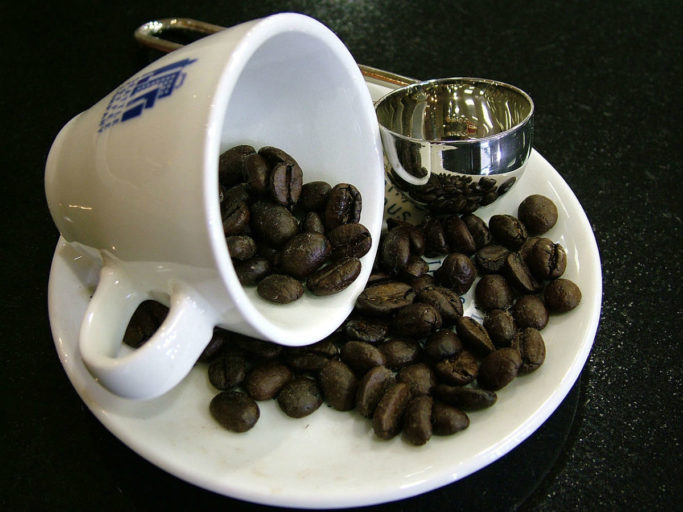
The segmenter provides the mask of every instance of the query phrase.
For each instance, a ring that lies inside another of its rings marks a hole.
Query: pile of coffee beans
[[[359,223],[362,207],[362,196],[353,184],[342,183],[333,186],[323,181],[304,183],[302,169],[293,157],[282,150],[274,147],[263,147],[257,151],[250,145],[239,145],[222,153],[219,160],[219,193],[224,234],[238,279],[245,286],[256,286],[259,295],[270,302],[284,304],[295,301],[307,291],[319,297],[337,293],[348,287],[359,275],[361,268],[360,258],[368,252],[372,245],[371,235],[366,227]]]
[[[324,403],[338,411],[355,411],[370,421],[376,437],[387,440],[401,433],[408,442],[421,446],[434,435],[449,435],[469,427],[468,412],[495,405],[497,392],[520,375],[536,371],[545,361],[546,347],[541,333],[552,315],[573,310],[581,300],[581,291],[572,281],[561,278],[567,266],[567,253],[560,244],[541,236],[557,222],[557,209],[549,198],[532,194],[521,203],[516,216],[502,214],[491,216],[488,224],[475,215],[430,215],[417,225],[391,219],[381,240],[372,274],[353,311],[338,331],[320,342],[307,347],[285,347],[216,328],[212,339],[199,361],[208,364],[208,379],[218,392],[210,403],[210,412],[219,424],[231,431],[242,432],[252,428],[260,416],[258,401],[275,400],[286,415],[299,419],[317,410]],[[163,318],[164,310],[158,303],[146,302],[137,311],[126,334],[127,343],[137,345],[152,334]],[[472,316],[463,316],[462,297],[472,286],[481,322]],[[431,270],[424,256],[440,261]]]

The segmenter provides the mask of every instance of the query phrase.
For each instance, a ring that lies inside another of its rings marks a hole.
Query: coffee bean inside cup
[[[295,159],[283,149],[267,146],[258,150],[248,145],[239,145],[223,152],[218,161],[219,195],[224,231],[229,252],[238,278],[243,286],[256,286],[258,295],[271,303],[286,304],[296,301],[307,292],[315,296],[325,296],[338,293],[352,284],[360,273],[360,260],[371,248],[373,241],[367,228],[359,223],[362,210],[362,196],[354,184],[340,183],[333,186],[323,181],[304,182],[304,172]]]

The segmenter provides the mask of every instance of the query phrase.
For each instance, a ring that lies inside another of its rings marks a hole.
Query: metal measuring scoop
[[[476,78],[450,78],[431,80],[423,82],[369,66],[358,65],[367,80],[397,88],[379,99],[375,105],[387,163],[387,175],[395,186],[414,201],[435,213],[459,214],[473,212],[480,206],[489,204],[506,192],[521,177],[532,149],[534,105],[529,95],[517,87],[498,81]],[[221,26],[186,18],[166,18],[145,23],[135,31],[135,38],[142,45],[164,52],[170,52],[184,45],[160,37],[165,33],[179,31],[196,39],[225,29]]]

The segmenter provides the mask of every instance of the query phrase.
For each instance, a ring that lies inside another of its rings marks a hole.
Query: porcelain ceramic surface
[[[358,67],[343,43],[325,25],[299,14],[279,14],[226,29],[157,60],[65,126],[52,145],[46,168],[46,193],[51,213],[64,239],[95,264],[104,263],[99,285],[81,328],[81,355],[102,384],[125,397],[150,398],[164,393],[184,377],[210,339],[214,325],[287,345],[305,345],[321,339],[336,329],[351,310],[370,273],[382,225],[383,183],[382,148],[371,97]],[[305,181],[325,180],[331,184],[352,183],[363,195],[361,220],[373,236],[373,249],[363,258],[361,275],[343,292],[327,297],[306,296],[290,305],[273,305],[240,285],[230,261],[223,232],[218,197],[218,159],[221,152],[239,144],[280,147],[294,157],[303,169]],[[123,358],[118,354],[121,336],[134,309],[145,298],[154,298],[172,306],[165,324],[142,350]]]
[[[98,279],[99,267],[61,240],[56,248],[49,284],[49,313],[57,352],[72,384],[88,407],[108,429],[141,456],[177,477],[212,491],[248,501],[281,506],[308,508],[335,508],[369,505],[417,495],[461,479],[503,456],[529,436],[552,414],[576,381],[592,347],[600,315],[602,281],[599,254],[589,221],[578,201],[564,180],[542,156],[533,150],[524,177],[513,189],[493,204],[476,212],[486,221],[493,213],[516,213],[517,206],[528,194],[541,193],[554,200],[561,216],[556,226],[546,235],[566,247],[569,263],[565,276],[579,284],[584,297],[578,308],[566,314],[553,316],[543,333],[547,348],[546,361],[538,371],[518,378],[498,393],[498,402],[489,409],[470,413],[470,428],[450,437],[434,437],[424,446],[414,447],[399,436],[389,441],[381,441],[373,434],[370,422],[356,413],[336,411],[324,406],[308,417],[293,420],[282,413],[274,401],[258,403],[262,414],[252,431],[237,435],[222,429],[209,415],[208,404],[216,392],[209,384],[205,367],[195,367],[179,385],[160,398],[146,401],[130,401],[111,394],[94,380],[81,361],[78,344],[78,330]],[[415,220],[421,213],[389,186],[386,193],[388,214]],[[368,84],[374,99],[386,92],[386,87]],[[465,313],[477,316],[469,293],[466,297]]]

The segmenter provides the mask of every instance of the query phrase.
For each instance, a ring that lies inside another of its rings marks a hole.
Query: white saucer
[[[603,280],[597,247],[588,219],[573,192],[551,165],[534,150],[523,178],[505,195],[492,205],[476,211],[486,221],[494,212],[516,214],[517,205],[529,194],[540,193],[554,200],[561,215],[557,225],[546,235],[566,247],[569,263],[565,276],[578,284],[584,294],[580,306],[572,312],[553,317],[542,333],[548,350],[545,364],[535,373],[520,377],[498,393],[498,402],[490,409],[470,413],[471,427],[451,437],[433,437],[425,446],[415,447],[397,437],[387,442],[375,438],[369,421],[354,413],[338,412],[324,406],[310,416],[299,420],[286,417],[273,402],[260,402],[261,416],[255,427],[247,433],[234,434],[220,428],[209,415],[208,403],[216,392],[208,382],[205,368],[197,368],[174,390],[155,400],[138,402],[122,399],[106,391],[89,375],[78,354],[78,333],[86,306],[98,280],[98,269],[60,240],[53,259],[48,290],[50,319],[57,352],[72,384],[90,410],[114,435],[144,458],[173,475],[204,488],[239,499],[271,505],[307,508],[336,508],[368,505],[414,496],[461,479],[503,456],[534,432],[557,408],[577,379],[590,352],[599,321]],[[390,89],[369,83],[370,90],[375,100]]]

